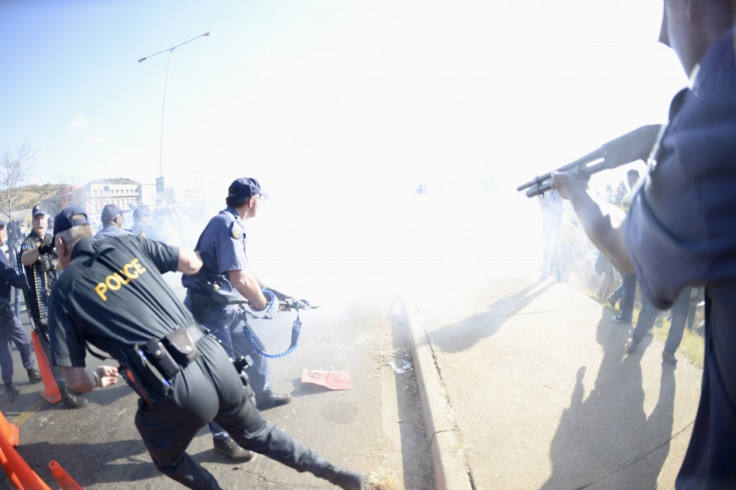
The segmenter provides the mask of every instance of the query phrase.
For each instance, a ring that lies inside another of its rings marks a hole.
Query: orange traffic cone
[[[53,460],[49,462],[49,467],[53,475],[57,482],[60,486],[62,490],[83,490],[83,487],[78,484],[64,469],[57,461]]]
[[[60,391],[51,371],[49,363],[36,332],[32,330],[32,338],[36,355],[44,386],[44,390],[41,392],[41,396],[47,401],[52,404],[58,403],[61,399]]]
[[[10,483],[15,488],[21,490],[30,489],[37,490],[51,490],[23,459],[14,448],[2,434],[0,434],[0,449],[2,452],[2,465]]]
[[[17,446],[19,439],[19,429],[17,425],[12,423],[8,422],[3,413],[0,410],[0,432],[5,438],[12,446]]]

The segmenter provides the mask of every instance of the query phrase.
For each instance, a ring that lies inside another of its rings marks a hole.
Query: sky
[[[0,0],[0,150],[12,150],[26,142],[37,154],[29,183],[83,183],[100,178],[126,177],[152,185],[162,169],[166,184],[194,188],[221,203],[228,183],[240,176],[256,176],[270,195],[271,224],[258,224],[265,230],[294,230],[299,248],[308,249],[310,239],[335,253],[341,244],[366,256],[382,257],[396,249],[410,256],[419,236],[438,244],[426,254],[436,256],[443,247],[467,247],[470,232],[480,254],[486,245],[539,210],[514,188],[533,176],[558,167],[641,125],[664,122],[670,98],[687,80],[672,50],[657,43],[662,4],[659,0],[402,1],[398,0],[224,0],[213,2],[145,0]],[[420,210],[413,191],[422,183],[429,191]],[[177,47],[169,56],[168,49],[206,32],[212,33]],[[171,62],[165,104],[163,100],[169,58]],[[305,235],[308,231],[324,234],[321,240]],[[418,227],[406,237],[407,222]],[[486,221],[484,233],[473,228]],[[136,60],[164,50],[140,63]],[[161,139],[162,105],[165,117]]]

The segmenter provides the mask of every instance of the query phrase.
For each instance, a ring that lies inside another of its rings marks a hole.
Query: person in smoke
[[[253,364],[248,370],[250,384],[256,396],[257,404],[260,411],[291,403],[291,395],[273,391],[272,386],[269,359],[255,348],[254,344],[263,349],[263,343],[250,326],[247,318],[241,313],[237,302],[222,301],[218,296],[218,291],[231,291],[235,301],[246,299],[258,309],[264,309],[277,302],[275,294],[264,287],[260,280],[253,272],[247,257],[245,222],[256,217],[267,196],[256,179],[244,177],[232,182],[228,189],[225,208],[210,220],[198,239],[195,249],[201,255],[203,262],[202,269],[196,277],[192,275],[182,277],[182,283],[187,289],[187,295],[184,303],[198,321],[205,326],[228,347],[253,359]],[[238,446],[220,425],[214,422],[210,424],[215,452],[234,460],[249,460],[249,453]]]

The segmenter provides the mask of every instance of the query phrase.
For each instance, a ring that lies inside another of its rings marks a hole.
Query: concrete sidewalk
[[[424,408],[428,440],[430,440],[437,489],[562,489],[583,488],[606,489],[672,489],[690,436],[699,396],[702,371],[678,354],[677,369],[661,362],[662,343],[647,336],[636,355],[626,356],[625,348],[631,327],[611,322],[613,312],[565,283],[537,282],[523,276],[496,280],[467,292],[434,297],[424,296],[406,300],[406,311],[413,338],[415,366]]]

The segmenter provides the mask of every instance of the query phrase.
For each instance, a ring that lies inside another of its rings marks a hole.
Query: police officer
[[[141,398],[134,422],[157,468],[169,477],[190,488],[220,489],[213,476],[185,453],[190,441],[208,421],[217,420],[241,446],[261,453],[301,472],[308,471],[345,489],[361,489],[363,475],[333,466],[282,430],[268,423],[252,402],[227,353],[213,336],[205,334],[163,279],[161,272],[177,271],[193,275],[203,265],[197,254],[132,234],[93,241],[86,213],[81,208],[71,207],[62,210],[55,219],[54,241],[64,273],[59,277],[50,299],[49,312],[53,360],[61,369],[70,386],[81,392],[116,384],[118,371]],[[102,365],[88,372],[85,367],[85,346],[87,342],[108,353],[120,363],[118,368]]]
[[[10,264],[4,252],[0,252],[0,366],[6,394],[10,402],[14,401],[20,393],[13,383],[13,363],[10,345],[11,340],[19,350],[23,366],[27,371],[30,383],[39,383],[42,379],[36,367],[36,362],[31,342],[26,331],[22,326],[18,318],[10,306],[11,286],[22,287],[22,279],[18,273]],[[0,246],[4,245],[7,240],[6,222],[0,220]]]
[[[132,233],[151,239],[160,241],[161,237],[150,224],[152,213],[148,206],[140,206],[133,211],[134,224],[130,230]]]
[[[122,227],[123,221],[122,212],[118,206],[114,204],[108,204],[103,207],[101,215],[102,228],[97,233],[94,238],[97,240],[110,236],[117,236],[130,234],[131,232]]]
[[[32,316],[39,332],[38,337],[45,354],[50,358],[48,331],[47,308],[49,293],[56,279],[56,272],[57,256],[53,248],[52,236],[46,233],[47,225],[47,212],[39,205],[35,205],[32,209],[32,229],[25,239],[21,246],[21,262],[24,268],[28,293],[28,311]],[[88,400],[71,392],[68,388],[59,369],[52,369],[52,373],[58,386],[61,397],[62,407],[69,409],[81,408],[88,404]]]
[[[246,335],[247,319],[238,305],[218,297],[219,292],[230,292],[239,301],[246,299],[255,309],[262,310],[276,301],[273,292],[267,300],[258,278],[250,272],[246,251],[245,221],[256,216],[262,201],[267,198],[255,178],[239,178],[230,184],[226,201],[227,207],[211,219],[200,236],[195,249],[202,256],[203,268],[197,276],[183,276],[182,283],[188,289],[185,304],[200,323],[205,326],[225,344],[238,352],[251,357],[254,363],[248,370],[250,383],[256,395],[258,408],[262,410],[289,403],[292,398],[287,394],[274,393],[271,389],[270,371],[267,359],[254,349]],[[224,430],[216,424],[211,424],[210,428],[216,452],[234,459],[246,457],[241,448],[234,445]],[[249,330],[250,337],[262,350],[264,346],[254,331]]]

